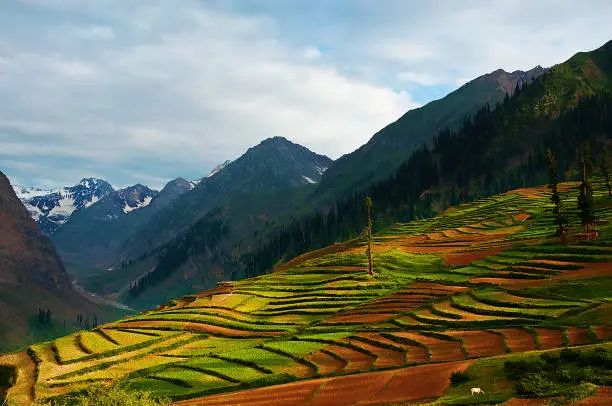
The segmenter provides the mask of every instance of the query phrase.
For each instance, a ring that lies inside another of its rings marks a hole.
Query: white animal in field
[[[472,395],[483,394],[485,393],[482,389],[478,387],[473,387],[475,388],[471,388],[471,393]]]

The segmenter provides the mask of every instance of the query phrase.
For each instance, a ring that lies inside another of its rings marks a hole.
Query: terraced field
[[[29,352],[0,356],[0,364],[14,364],[19,370],[18,379],[7,395],[19,404],[62,397],[95,383],[126,382],[133,388],[150,390],[155,396],[165,396],[183,404],[231,405],[236,404],[307,404],[361,404],[426,400],[446,395],[451,372],[475,368],[491,359],[528,353],[597,344],[612,339],[612,226],[601,221],[598,240],[588,240],[572,231],[562,241],[555,235],[551,209],[545,189],[520,190],[448,209],[435,218],[397,225],[375,236],[375,278],[367,275],[364,249],[358,241],[337,247],[332,254],[309,253],[283,265],[278,271],[257,278],[225,284],[219,288],[185,297],[132,317],[30,347]],[[597,218],[604,220],[612,218],[612,200],[597,194]],[[575,206],[576,190],[564,187],[565,208]],[[505,400],[515,395],[508,391]]]

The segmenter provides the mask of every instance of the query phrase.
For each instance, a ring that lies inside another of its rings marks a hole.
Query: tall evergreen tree
[[[582,175],[582,179],[579,188],[580,192],[578,198],[578,205],[579,213],[584,229],[584,233],[589,232],[589,227],[594,220],[594,209],[592,192],[592,188],[589,180],[589,176],[592,170],[592,166],[589,147],[587,142],[583,142],[581,157]]]
[[[601,165],[601,169],[602,175],[604,178],[605,184],[608,191],[608,195],[612,197],[612,187],[610,178],[608,150],[606,146],[604,144],[603,149],[603,156]]]
[[[555,223],[557,227],[557,233],[562,234],[564,230],[563,227],[563,221],[561,215],[561,200],[558,192],[557,169],[557,164],[555,156],[549,148],[546,152],[546,159],[548,170],[548,177],[549,181],[548,186],[551,190],[551,201],[554,205]]]
[[[372,276],[374,275],[373,264],[372,241],[372,199],[368,196],[364,198],[364,202],[367,212],[367,218],[366,237],[367,245],[366,254],[368,258],[368,270],[370,275]]]

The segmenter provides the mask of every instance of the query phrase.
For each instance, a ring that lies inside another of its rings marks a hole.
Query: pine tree
[[[602,175],[604,178],[605,184],[608,191],[608,195],[612,197],[612,187],[610,178],[608,151],[606,146],[604,144],[603,149],[603,156],[601,165],[601,169]]]
[[[594,220],[594,213],[592,189],[589,178],[592,168],[590,153],[588,143],[584,142],[582,149],[581,159],[582,173],[582,179],[579,188],[578,205],[579,213],[584,229],[584,233],[588,232],[590,226]]]
[[[546,159],[548,170],[548,175],[549,181],[548,186],[551,190],[551,201],[554,205],[554,213],[556,217],[555,222],[557,229],[557,234],[562,234],[564,230],[563,227],[563,220],[561,216],[561,200],[558,192],[557,169],[557,164],[556,159],[554,155],[549,148],[546,152]]]
[[[363,200],[367,210],[367,218],[366,237],[367,245],[366,254],[368,258],[368,270],[370,275],[373,276],[374,274],[373,265],[372,242],[372,213],[371,215],[372,207],[372,199],[368,196]]]

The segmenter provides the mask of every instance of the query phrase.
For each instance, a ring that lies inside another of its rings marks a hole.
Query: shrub
[[[0,389],[4,388],[8,388],[14,385],[16,378],[17,372],[15,367],[11,365],[0,365]]]
[[[456,371],[452,373],[450,378],[452,386],[456,386],[469,381],[470,379],[469,375],[467,373],[460,371]]]
[[[544,376],[538,373],[529,373],[520,379],[516,386],[516,390],[518,395],[529,397],[544,397],[552,391],[556,385]]]
[[[563,349],[560,353],[560,359],[564,362],[573,362],[577,361],[580,357],[580,354],[576,351],[569,349]]]
[[[128,386],[117,384],[111,386],[101,385],[93,385],[89,387],[84,391],[78,394],[62,398],[55,399],[44,405],[47,406],[104,406],[127,405],[152,406],[163,406],[169,404],[169,400],[164,398],[153,398],[149,392],[141,391],[130,391]]]

